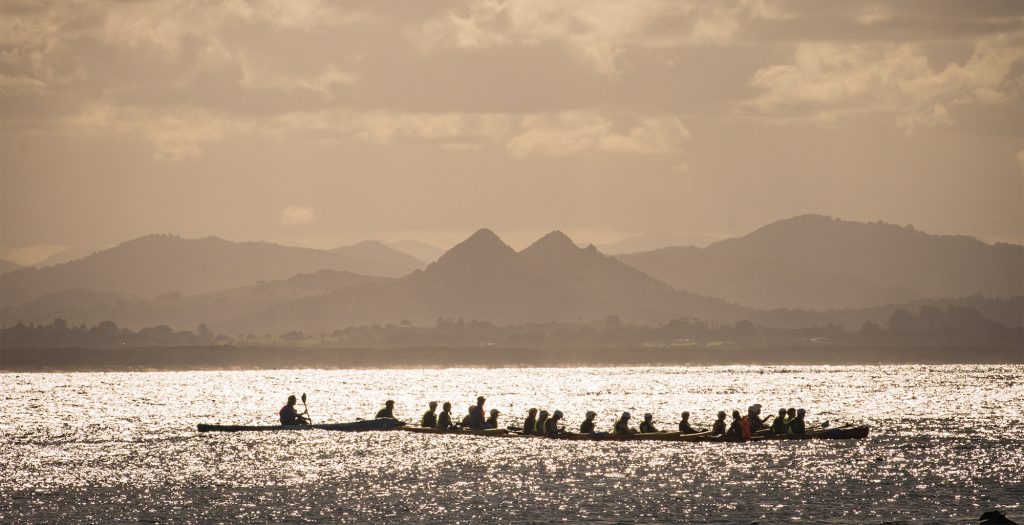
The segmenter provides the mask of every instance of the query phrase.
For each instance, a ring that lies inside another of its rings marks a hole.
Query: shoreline
[[[1005,348],[933,347],[864,347],[842,346],[732,348],[615,348],[569,349],[507,348],[498,347],[332,348],[214,346],[183,347],[81,348],[22,348],[0,349],[0,372],[252,370],[297,369],[400,369],[578,367],[772,365],[802,366],[821,365],[988,364],[1024,364],[1024,349]]]

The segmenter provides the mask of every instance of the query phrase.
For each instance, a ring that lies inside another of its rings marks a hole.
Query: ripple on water
[[[0,425],[0,522],[307,522],[428,521],[446,523],[584,520],[601,523],[677,521],[715,523],[800,521],[941,523],[974,521],[983,510],[1002,507],[1012,516],[1021,516],[1024,435],[1019,414],[1024,413],[1023,366],[749,367],[728,367],[196,372],[1,374],[6,400]],[[652,412],[660,427],[673,428],[682,409],[690,411],[696,424],[709,425],[715,412],[760,402],[769,414],[779,407],[806,406],[811,420],[871,423],[874,428],[869,440],[722,444],[574,442],[420,435],[397,432],[344,433],[318,432],[197,434],[196,422],[270,424],[287,393],[308,393],[311,413],[316,421],[347,421],[372,415],[385,398],[397,400],[397,416],[416,421],[428,400],[451,401],[459,414],[480,394],[503,413],[503,422],[516,424],[530,406],[565,411],[568,425],[578,425],[584,411],[594,409],[605,427],[622,411]]]

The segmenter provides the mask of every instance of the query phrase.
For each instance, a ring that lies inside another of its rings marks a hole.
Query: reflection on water
[[[1024,366],[868,366],[864,367],[775,367],[615,368],[95,373],[0,375],[4,396],[0,426],[0,522],[223,521],[316,523],[386,521],[474,522],[478,520],[548,522],[567,520],[732,523],[793,521],[843,523],[894,521],[922,523],[973,522],[985,509],[1002,508],[1012,517],[1024,517],[1024,420]],[[503,425],[519,422],[529,407],[564,411],[568,426],[577,426],[589,409],[606,428],[620,411],[652,412],[661,427],[674,428],[681,410],[689,410],[695,423],[709,427],[715,412],[762,402],[766,415],[783,406],[807,407],[810,421],[867,422],[874,427],[868,440],[730,444],[577,442],[420,435],[401,432],[335,433],[321,431],[200,435],[193,430],[198,422],[272,424],[288,393],[307,394],[314,422],[337,422],[372,416],[386,399],[396,399],[396,416],[415,422],[430,400],[451,401],[459,418],[480,393],[488,397],[487,407],[501,409]]]

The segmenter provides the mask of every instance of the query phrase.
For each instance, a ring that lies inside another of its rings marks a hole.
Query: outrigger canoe
[[[310,430],[320,430],[354,432],[391,430],[397,428],[401,428],[402,423],[395,419],[387,418],[378,418],[353,422],[306,425],[235,425],[201,424],[196,425],[198,432],[228,432],[261,431]]]
[[[602,432],[594,433],[567,433],[561,434],[553,439],[591,441],[662,441],[685,442],[735,442],[735,438],[728,436],[712,435],[710,431],[687,434],[677,432],[660,432],[619,435]],[[760,434],[753,435],[750,441],[820,439],[858,439],[867,437],[870,427],[865,425],[817,429],[800,436]],[[540,435],[511,432],[504,429],[493,429],[479,430],[457,429],[442,431],[432,428],[405,426],[400,429],[410,432],[433,434],[462,434],[495,437],[544,439]]]

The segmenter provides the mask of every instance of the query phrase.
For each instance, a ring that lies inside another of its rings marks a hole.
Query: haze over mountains
[[[1024,249],[1021,245],[999,244],[991,245],[966,236],[931,235],[911,228],[881,223],[864,223],[845,221],[817,215],[805,215],[773,223],[745,236],[716,242],[706,247],[671,247],[648,252],[616,255],[619,259],[677,288],[718,297],[759,308],[793,308],[816,309],[855,308],[914,301],[927,298],[960,297],[977,294],[993,297],[1010,297],[1024,294]]]
[[[142,237],[78,260],[48,268],[17,270],[0,278],[0,316],[5,325],[21,322],[46,323],[59,316],[74,324],[110,320],[133,329],[162,324],[185,330],[204,322],[220,333],[282,333],[294,330],[317,332],[357,325],[409,322],[430,326],[439,318],[479,319],[499,324],[530,322],[585,322],[615,316],[627,322],[652,325],[687,316],[728,323],[744,319],[767,326],[794,327],[841,323],[855,327],[865,321],[884,322],[899,303],[952,304],[942,298],[972,296],[1013,297],[1022,295],[1023,248],[1018,245],[988,245],[971,238],[932,235],[887,224],[846,222],[819,216],[802,216],[769,225],[743,237],[715,243],[705,248],[683,247],[609,257],[592,246],[582,248],[556,230],[517,253],[489,229],[480,230],[425,267],[415,258],[373,241],[333,250],[315,250],[255,242],[236,243],[217,238],[191,239],[158,235]],[[955,303],[973,305],[989,317],[1012,322],[1020,308],[1020,297],[1007,301],[970,297]],[[790,311],[777,308],[814,308],[819,311]]]
[[[0,295],[4,306],[13,306],[47,294],[75,289],[119,293],[151,298],[164,293],[177,292],[186,295],[207,293],[248,285],[261,280],[284,279],[299,274],[326,269],[350,271],[363,274],[394,277],[407,274],[424,265],[418,259],[373,241],[329,250],[282,246],[264,242],[233,242],[214,237],[187,239],[166,235],[149,235],[126,242],[118,246],[71,262],[43,268],[28,268],[6,274],[0,283]]]

